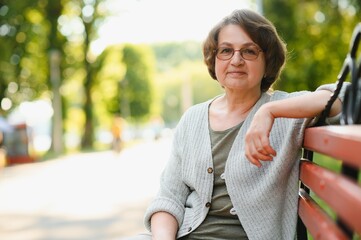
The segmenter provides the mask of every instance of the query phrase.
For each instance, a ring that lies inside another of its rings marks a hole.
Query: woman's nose
[[[244,58],[242,57],[240,51],[235,51],[234,54],[231,59],[231,63],[235,65],[237,65],[241,64],[245,62]]]

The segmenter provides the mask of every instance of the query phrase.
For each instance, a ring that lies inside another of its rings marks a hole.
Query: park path
[[[142,220],[146,206],[157,191],[160,175],[169,154],[171,137],[167,137],[156,141],[148,141],[124,150],[119,154],[109,151],[71,155],[48,161],[30,164],[26,164],[0,169],[0,240],[64,240],[68,239],[77,240],[119,240],[145,231]]]

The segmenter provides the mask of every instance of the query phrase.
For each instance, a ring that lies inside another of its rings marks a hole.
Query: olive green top
[[[228,239],[248,239],[244,230],[236,214],[226,188],[224,170],[225,172],[225,166],[228,155],[235,138],[237,135],[242,123],[224,131],[214,131],[209,127],[211,143],[212,149],[214,182],[211,205],[207,216],[200,226],[191,233],[181,238],[183,240],[194,240],[198,239],[205,240]]]

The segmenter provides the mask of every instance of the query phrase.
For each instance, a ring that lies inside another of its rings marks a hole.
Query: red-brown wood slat
[[[307,149],[320,153],[325,154],[331,157],[342,160],[350,165],[355,167],[359,169],[361,168],[361,125],[351,125],[347,126],[330,126],[314,127],[306,129],[305,133],[303,146]]]
[[[309,197],[307,193],[302,189],[300,189],[299,206],[299,215],[308,230],[313,237],[317,240],[345,240],[349,239],[348,237],[336,224],[318,205],[313,199]]]
[[[307,160],[302,160],[300,168],[300,177],[301,181],[329,205],[337,214],[340,218],[359,234],[361,234],[361,186],[355,182],[343,176],[321,167]]]

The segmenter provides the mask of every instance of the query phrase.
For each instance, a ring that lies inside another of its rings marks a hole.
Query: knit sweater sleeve
[[[272,101],[277,100],[285,98],[293,97],[301,95],[311,91],[301,91],[289,93],[277,91],[275,91],[279,93],[272,96]],[[330,84],[325,84],[318,87],[315,91],[326,90],[330,92],[330,99],[332,94],[334,94],[335,91],[337,87],[337,84],[332,83]],[[335,116],[329,117],[326,118],[326,122],[329,124],[339,124],[341,115],[341,112]],[[342,103],[344,99],[347,86],[351,83],[345,82],[341,88],[339,93],[337,97]],[[308,119],[305,123],[309,126],[310,126],[314,125],[317,121],[319,117],[320,116],[317,116],[313,119]]]
[[[321,90],[327,90],[331,92],[330,96],[335,92],[337,85],[335,84],[324,84],[326,85],[322,85],[316,89],[316,91]],[[341,116],[341,113],[340,113],[335,116],[326,118],[326,122],[329,124],[339,124]],[[345,82],[342,86],[338,96],[338,98],[342,103],[344,99],[347,86],[351,83],[347,82]]]

